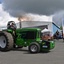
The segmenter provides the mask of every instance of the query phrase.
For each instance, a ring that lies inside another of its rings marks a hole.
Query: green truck
[[[14,25],[16,24],[12,21],[11,20],[8,24],[8,26],[6,30],[2,30],[0,33],[0,51],[7,51],[17,47],[18,48],[27,47],[28,45],[28,49],[30,53],[37,53],[41,51],[48,51],[54,48],[55,46],[55,45],[54,41],[45,41],[41,39],[41,29],[39,28],[20,28],[16,29],[15,27],[11,28],[10,27],[10,23],[13,23]],[[13,28],[14,28],[14,29],[13,30]]]

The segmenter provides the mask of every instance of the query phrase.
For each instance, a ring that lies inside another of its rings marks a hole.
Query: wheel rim
[[[4,36],[0,36],[0,46],[1,48],[5,48],[6,46],[6,38]]]
[[[37,50],[37,46],[36,45],[32,45],[31,47],[31,51],[34,52],[38,51]]]

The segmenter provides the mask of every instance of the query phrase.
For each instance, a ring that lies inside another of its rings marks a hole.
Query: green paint
[[[49,51],[49,50],[54,48],[55,47],[55,43],[52,41],[48,42],[50,43],[44,42],[41,40],[41,29],[37,28],[24,28],[20,29],[16,29],[15,33],[16,31],[15,43],[16,45],[25,47],[30,45],[30,43],[35,42],[39,43],[40,47],[41,50],[45,51]],[[13,33],[13,30],[10,29],[6,30],[10,33]],[[49,44],[49,48],[48,46]]]

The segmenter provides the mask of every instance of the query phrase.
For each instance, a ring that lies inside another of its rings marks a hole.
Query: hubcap
[[[6,38],[4,36],[0,36],[0,46],[1,48],[5,48],[6,46]]]
[[[31,47],[31,51],[34,52],[38,51],[37,50],[37,46],[36,45],[32,45]]]

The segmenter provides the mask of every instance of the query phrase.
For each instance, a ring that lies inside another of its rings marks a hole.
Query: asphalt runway
[[[49,52],[47,53],[40,52],[40,53],[35,54],[31,54],[29,53],[27,48],[17,49],[12,50],[7,52],[1,52],[0,50],[0,64],[64,64],[64,42],[61,40],[55,40],[55,48]]]

